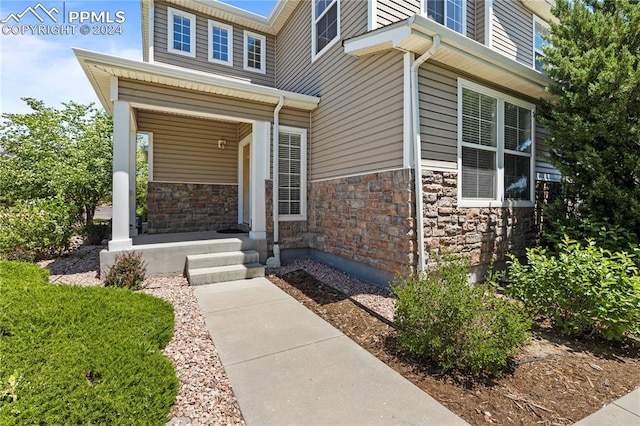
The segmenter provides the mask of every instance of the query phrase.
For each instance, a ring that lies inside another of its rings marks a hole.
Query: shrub
[[[93,245],[100,245],[104,239],[106,239],[109,237],[111,230],[109,223],[93,223],[84,227],[84,232],[87,238],[88,244]]]
[[[607,220],[593,220],[588,218],[584,218],[580,220],[572,220],[556,221],[544,235],[545,237],[552,245],[551,249],[555,250],[562,242],[566,236],[572,239],[585,244],[590,240],[594,241],[596,246],[613,252],[628,251],[632,251],[638,248],[639,244],[638,236],[634,232],[627,229],[620,225],[612,224]]]
[[[530,312],[541,317],[550,319],[555,327],[559,327],[563,332],[574,335],[599,335],[608,340],[622,340],[627,332],[640,337],[640,276],[632,255],[626,252],[614,252],[598,247],[592,239],[584,245],[566,236],[559,246],[558,255],[550,254],[546,249],[536,248],[527,250],[527,258],[528,264],[524,265],[514,258],[510,262],[509,278],[511,282],[507,289],[508,294],[521,299]]]
[[[34,261],[57,255],[68,249],[71,238],[75,233],[74,225],[76,217],[72,210],[62,199],[36,199],[27,201],[21,201],[10,207],[0,209],[0,257],[12,260],[23,260]]]
[[[508,299],[498,296],[486,287],[469,285],[468,281],[469,259],[458,259],[448,256],[442,259],[438,258],[436,268],[418,276],[396,279],[392,287],[393,292],[397,298],[396,305],[395,322],[398,333],[400,347],[410,353],[433,361],[444,370],[455,368],[477,375],[497,376],[518,347],[526,343],[531,322],[528,318],[520,313],[517,305]]]
[[[116,256],[116,260],[114,265],[109,270],[104,281],[104,287],[114,287],[127,288],[133,290],[137,290],[141,288],[144,282],[146,273],[146,266],[143,261],[141,253],[131,252],[124,252],[123,254]]]

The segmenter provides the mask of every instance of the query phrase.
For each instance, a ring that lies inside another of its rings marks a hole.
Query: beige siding
[[[532,31],[533,19],[532,14],[518,1],[495,0],[493,4],[492,41],[492,47],[496,50],[508,57],[528,66],[532,66],[533,51],[533,36]]]
[[[394,168],[402,166],[402,110],[403,106],[402,53],[394,52],[359,59],[344,54],[340,42],[311,64],[311,2],[302,2],[277,38],[277,45],[288,47],[277,51],[278,70],[277,77],[277,88],[321,96],[320,106],[312,112],[309,157],[310,179],[322,179]],[[341,3],[341,36],[343,40],[367,31],[367,1],[343,1]]]
[[[475,40],[483,44],[485,43],[485,12],[486,2],[483,0],[476,0],[475,13]]]
[[[457,162],[457,75],[453,72],[428,62],[419,69],[419,87],[420,127],[422,146],[422,159],[442,161],[453,163]]]
[[[280,125],[288,126],[305,129],[309,130],[310,122],[310,111],[299,110],[290,108],[284,108],[280,112],[279,119]]]
[[[145,111],[138,111],[138,123],[139,131],[153,133],[153,181],[166,182],[213,183],[237,183],[238,123],[216,121],[184,116]],[[227,141],[226,149],[218,149],[218,143],[219,138]]]
[[[458,108],[457,101],[458,77],[462,77],[472,80],[471,76],[463,75],[429,62],[419,69],[419,90],[422,155],[423,160],[432,160],[450,163],[451,167],[455,169],[457,162],[457,126]],[[543,139],[549,136],[546,131],[538,126],[536,130],[536,172],[541,179],[558,179],[559,173],[545,158],[549,150]],[[487,86],[506,94],[510,94],[502,88]],[[522,99],[528,102],[536,103],[534,99]]]
[[[128,101],[163,107],[182,109],[186,111],[214,114],[234,118],[272,122],[274,105],[253,102],[183,89],[136,81],[119,79],[119,100]]]
[[[273,36],[266,35],[267,52],[266,63],[266,74],[244,70],[243,64],[244,44],[244,27],[218,20],[217,21],[233,26],[233,67],[209,62],[208,57],[208,17],[190,10],[184,10],[196,15],[196,58],[167,52],[168,33],[167,22],[167,4],[158,1],[155,5],[154,38],[154,60],[160,62],[197,70],[246,79],[254,83],[273,87],[275,83],[275,40]]]
[[[379,27],[381,27],[407,18],[413,15],[420,13],[420,0],[377,0],[377,19],[376,21]]]
[[[246,137],[252,133],[252,124],[248,123],[240,123],[239,126],[239,141],[241,141]]]
[[[467,0],[466,4],[467,6],[466,23],[466,27],[467,37],[475,40],[476,36],[476,12],[477,4],[476,0]]]
[[[552,165],[550,164],[548,156],[549,154],[549,146],[545,143],[545,139],[549,137],[549,133],[544,129],[538,126],[536,129],[536,172],[538,180],[548,180],[559,181],[561,176],[560,172]]]

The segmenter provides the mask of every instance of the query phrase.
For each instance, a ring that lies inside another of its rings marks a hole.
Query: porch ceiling
[[[163,85],[247,100],[277,105],[281,96],[285,99],[284,106],[306,110],[312,110],[316,108],[321,98],[280,90],[275,88],[257,85],[244,80],[162,64],[143,62],[81,49],[73,48],[75,54],[104,108],[112,113],[112,107],[110,87],[112,77],[122,78],[159,84]]]
[[[441,36],[441,46],[430,59],[455,69],[532,98],[548,98],[552,96],[544,89],[551,81],[544,75],[483,45],[422,16],[416,15],[407,19],[350,39],[344,42],[344,52],[358,57],[394,49],[423,54],[432,46],[435,35]]]

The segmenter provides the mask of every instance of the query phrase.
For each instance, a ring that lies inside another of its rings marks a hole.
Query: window
[[[534,143],[533,138],[534,121],[533,120],[534,106],[491,90],[461,79],[459,83],[459,197],[461,206],[494,206],[526,202],[530,204],[533,200],[533,188],[532,184]]]
[[[266,40],[265,36],[253,33],[248,31],[244,31],[244,69],[250,71],[259,72],[264,74],[266,71]]]
[[[459,33],[464,33],[465,21],[465,13],[466,9],[465,4],[465,0],[425,0],[425,8],[427,17]]]
[[[312,10],[312,60],[314,60],[331,47],[334,43],[338,41],[340,37],[340,25],[339,21],[340,13],[340,8],[339,0],[314,0]]]
[[[195,43],[196,16],[190,13],[171,8],[168,8],[168,52],[194,57],[196,56]]]
[[[280,126],[279,136],[278,173],[279,218],[282,220],[306,220],[306,202],[307,198],[306,191],[306,130]]]
[[[549,34],[548,25],[543,21],[534,15],[533,24],[533,66],[536,70],[540,72],[544,72],[543,67],[546,63],[540,59],[544,56],[543,47],[548,45],[548,43],[545,39]]]
[[[212,62],[230,66],[233,66],[233,26],[228,25],[209,20],[209,44],[208,49],[209,61]]]

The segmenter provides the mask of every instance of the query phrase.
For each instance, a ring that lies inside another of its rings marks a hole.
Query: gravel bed
[[[395,308],[395,299],[388,295],[388,291],[374,285],[358,279],[312,259],[299,259],[277,269],[269,269],[268,274],[285,274],[297,270],[303,270],[324,283],[346,294],[352,299],[378,314],[389,321],[393,321],[393,317]]]
[[[202,316],[192,288],[183,276],[165,276],[146,279],[144,292],[167,300],[174,306],[175,318],[175,327],[173,337],[164,350],[164,354],[173,362],[180,382],[180,388],[174,405],[169,415],[170,425],[244,425],[244,421],[226,373],[221,363]],[[99,278],[99,253],[103,246],[81,246],[70,253],[57,259],[39,262],[40,266],[47,267],[50,271],[50,282],[84,286],[93,286],[102,284]]]
[[[229,381],[210,336],[191,286],[183,276],[150,277],[146,280],[144,292],[167,300],[174,306],[175,318],[175,329],[173,337],[163,352],[174,363],[180,383],[179,393],[169,416],[171,425],[243,425],[244,421]],[[356,301],[389,320],[393,319],[394,301],[385,290],[351,276],[311,259],[300,259],[280,268],[267,270],[269,274],[283,274],[302,269],[319,280],[343,292]],[[102,284],[99,275],[99,253],[105,246],[80,245],[66,255],[53,260],[41,261],[39,265],[50,269],[50,282],[86,286],[94,286]]]

